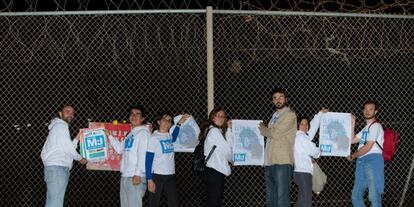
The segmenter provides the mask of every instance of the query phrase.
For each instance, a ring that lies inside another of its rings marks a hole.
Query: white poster
[[[234,138],[233,149],[233,153],[234,165],[255,165],[264,166],[264,137],[260,133],[258,127],[261,120],[232,120],[232,130]]]
[[[352,117],[350,113],[341,113],[329,112],[323,114],[321,118],[320,127],[320,134],[319,147],[321,151],[321,155],[326,156],[336,156],[345,157],[350,155],[351,134],[352,126]]]
[[[199,143],[198,138],[200,131],[200,129],[196,122],[192,116],[190,116],[180,127],[180,129],[176,142],[174,142],[174,151],[177,152],[193,152],[198,143]],[[181,119],[182,115],[177,115],[179,116],[174,117],[174,124],[171,128],[170,131],[170,135],[173,132],[179,120]]]

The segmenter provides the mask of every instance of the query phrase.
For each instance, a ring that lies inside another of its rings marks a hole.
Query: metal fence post
[[[214,66],[213,45],[213,10],[211,6],[208,6],[206,10],[206,27],[207,36],[206,34],[207,42],[207,85],[208,105],[208,114],[213,110],[214,106]]]

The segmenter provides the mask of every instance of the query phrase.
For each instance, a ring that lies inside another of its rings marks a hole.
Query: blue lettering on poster
[[[330,143],[329,145],[325,144],[321,144],[320,147],[321,152],[330,153],[332,152],[332,146]]]
[[[85,138],[86,145],[86,149],[89,150],[91,150],[105,147],[105,137],[102,135],[99,135],[95,136],[90,136]]]
[[[234,161],[237,162],[245,162],[246,160],[246,153],[237,153],[239,154],[234,154]]]

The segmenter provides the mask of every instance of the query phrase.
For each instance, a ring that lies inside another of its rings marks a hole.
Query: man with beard
[[[293,152],[294,142],[295,138],[297,121],[295,112],[287,106],[287,94],[285,90],[279,88],[272,91],[272,103],[275,105],[276,109],[267,127],[262,122],[259,127],[260,132],[263,136],[267,137],[265,163],[266,200],[268,207],[290,207],[291,200],[290,195],[291,183],[293,171],[293,161],[294,163]]]
[[[358,150],[346,158],[350,161],[357,159],[356,164],[355,180],[352,192],[352,200],[353,206],[359,207],[361,206],[365,206],[364,199],[365,190],[368,190],[368,198],[373,207],[381,207],[381,195],[384,191],[384,162],[381,149],[384,141],[384,131],[380,123],[376,122],[376,115],[378,111],[378,104],[374,101],[369,100],[364,103],[363,108],[363,115],[366,122],[365,126],[351,141],[352,144],[359,143]],[[353,122],[355,122],[354,118]]]
[[[70,173],[69,172],[72,167],[73,160],[77,160],[82,164],[86,164],[87,160],[81,157],[81,156],[76,150],[79,139],[70,140],[69,125],[73,119],[75,111],[72,105],[64,105],[58,109],[58,113],[59,117],[53,119],[49,126],[49,134],[41,152],[41,156],[44,166],[44,172],[45,176],[44,179],[47,185],[47,192],[46,207],[56,207],[63,206],[65,193]]]

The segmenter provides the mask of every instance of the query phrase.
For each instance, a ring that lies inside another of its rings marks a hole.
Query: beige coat
[[[294,161],[293,152],[295,137],[297,129],[297,120],[295,112],[289,108],[285,108],[281,113],[276,123],[274,124],[269,123],[269,126],[263,130],[261,130],[262,135],[267,137],[267,160],[269,165],[278,164],[289,164],[293,165]]]

